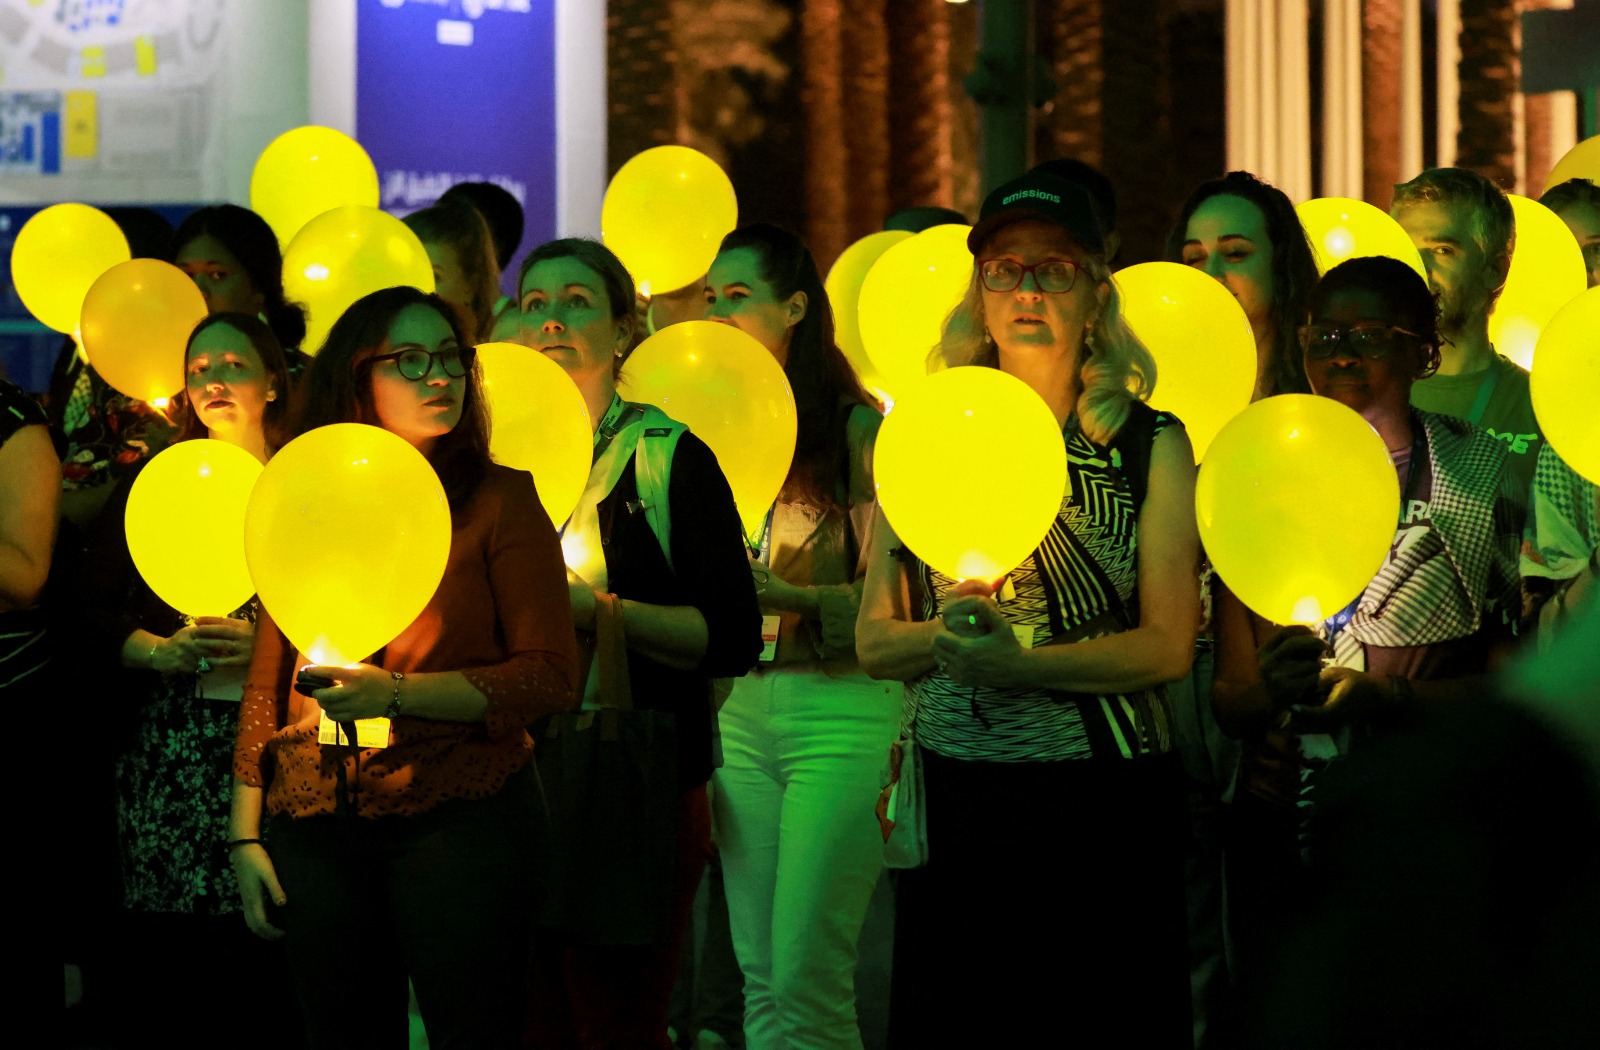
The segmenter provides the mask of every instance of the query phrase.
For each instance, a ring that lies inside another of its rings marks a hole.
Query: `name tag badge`
[[[760,662],[769,663],[775,660],[781,619],[780,615],[774,614],[762,616],[762,636],[763,646],[760,656]]]
[[[248,665],[232,665],[220,667],[198,677],[198,694],[200,698],[237,703],[242,701],[242,694],[249,669]]]
[[[390,720],[384,717],[356,720],[357,746],[363,749],[377,749],[386,748],[390,742]],[[318,743],[325,745],[349,745],[341,726],[330,719],[325,712],[321,712],[318,730]]]

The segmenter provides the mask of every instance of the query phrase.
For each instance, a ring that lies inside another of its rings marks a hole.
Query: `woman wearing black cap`
[[[1181,423],[1142,404],[1155,380],[1152,358],[1122,320],[1091,204],[1082,189],[1046,174],[1031,173],[990,193],[968,243],[976,262],[970,289],[947,323],[940,352],[946,364],[997,367],[1029,383],[1062,423],[1072,493],[1041,546],[1015,571],[998,604],[987,583],[946,578],[903,551],[884,518],[878,518],[858,630],[860,662],[873,676],[906,680],[910,718],[922,762],[930,861],[900,881],[891,1027],[895,1045],[914,1046],[981,1038],[988,1045],[1037,1044],[1043,1017],[1134,1045],[1181,1045],[1190,1039],[1182,874],[1183,798],[1163,684],[1187,673],[1198,615],[1193,453]]]

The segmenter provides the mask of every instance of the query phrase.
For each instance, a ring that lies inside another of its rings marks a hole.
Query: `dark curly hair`
[[[334,324],[305,379],[306,399],[296,431],[303,434],[320,426],[348,421],[380,425],[372,395],[370,359],[384,350],[395,318],[408,307],[420,305],[433,309],[448,324],[459,345],[466,346],[456,312],[442,297],[407,286],[379,290],[356,301]],[[453,512],[463,508],[490,467],[490,418],[483,392],[480,366],[475,360],[467,372],[461,417],[455,428],[437,440],[429,457],[443,485]]]
[[[1212,197],[1224,195],[1239,197],[1259,207],[1266,221],[1266,231],[1273,245],[1272,271],[1274,292],[1271,310],[1273,345],[1269,363],[1270,379],[1269,394],[1310,392],[1296,338],[1298,327],[1306,321],[1309,296],[1318,279],[1315,255],[1290,199],[1280,190],[1247,171],[1231,171],[1224,176],[1198,185],[1185,203],[1168,238],[1166,248],[1167,260],[1181,263],[1188,221],[1201,204]]]
[[[1438,298],[1429,288],[1425,280],[1410,266],[1393,258],[1378,256],[1364,256],[1350,259],[1330,269],[1312,291],[1309,304],[1310,316],[1315,316],[1335,294],[1351,290],[1358,290],[1375,296],[1383,306],[1386,321],[1420,336],[1419,356],[1413,378],[1422,379],[1435,374],[1440,364],[1440,336],[1438,330]]]

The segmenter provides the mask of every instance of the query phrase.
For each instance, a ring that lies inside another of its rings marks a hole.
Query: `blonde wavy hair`
[[[1156,362],[1122,316],[1119,291],[1106,262],[1097,256],[1086,252],[1081,271],[1097,285],[1107,284],[1109,294],[1090,327],[1080,353],[1079,379],[1083,388],[1075,408],[1082,431],[1096,444],[1107,445],[1116,435],[1127,418],[1132,400],[1147,400],[1156,385]],[[976,259],[966,294],[945,320],[940,343],[929,355],[929,370],[966,365],[998,367],[998,349],[987,333],[983,308],[983,292]]]

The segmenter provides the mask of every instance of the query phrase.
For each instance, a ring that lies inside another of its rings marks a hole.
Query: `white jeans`
[[[872,892],[883,869],[881,833],[873,811],[888,751],[898,732],[903,685],[873,681],[860,673],[836,677],[809,670],[778,670],[739,678],[719,717],[725,764],[715,773],[713,801],[735,950],[745,978],[745,1032],[748,1050],[858,1050],[862,1045],[855,1009],[856,945]]]

